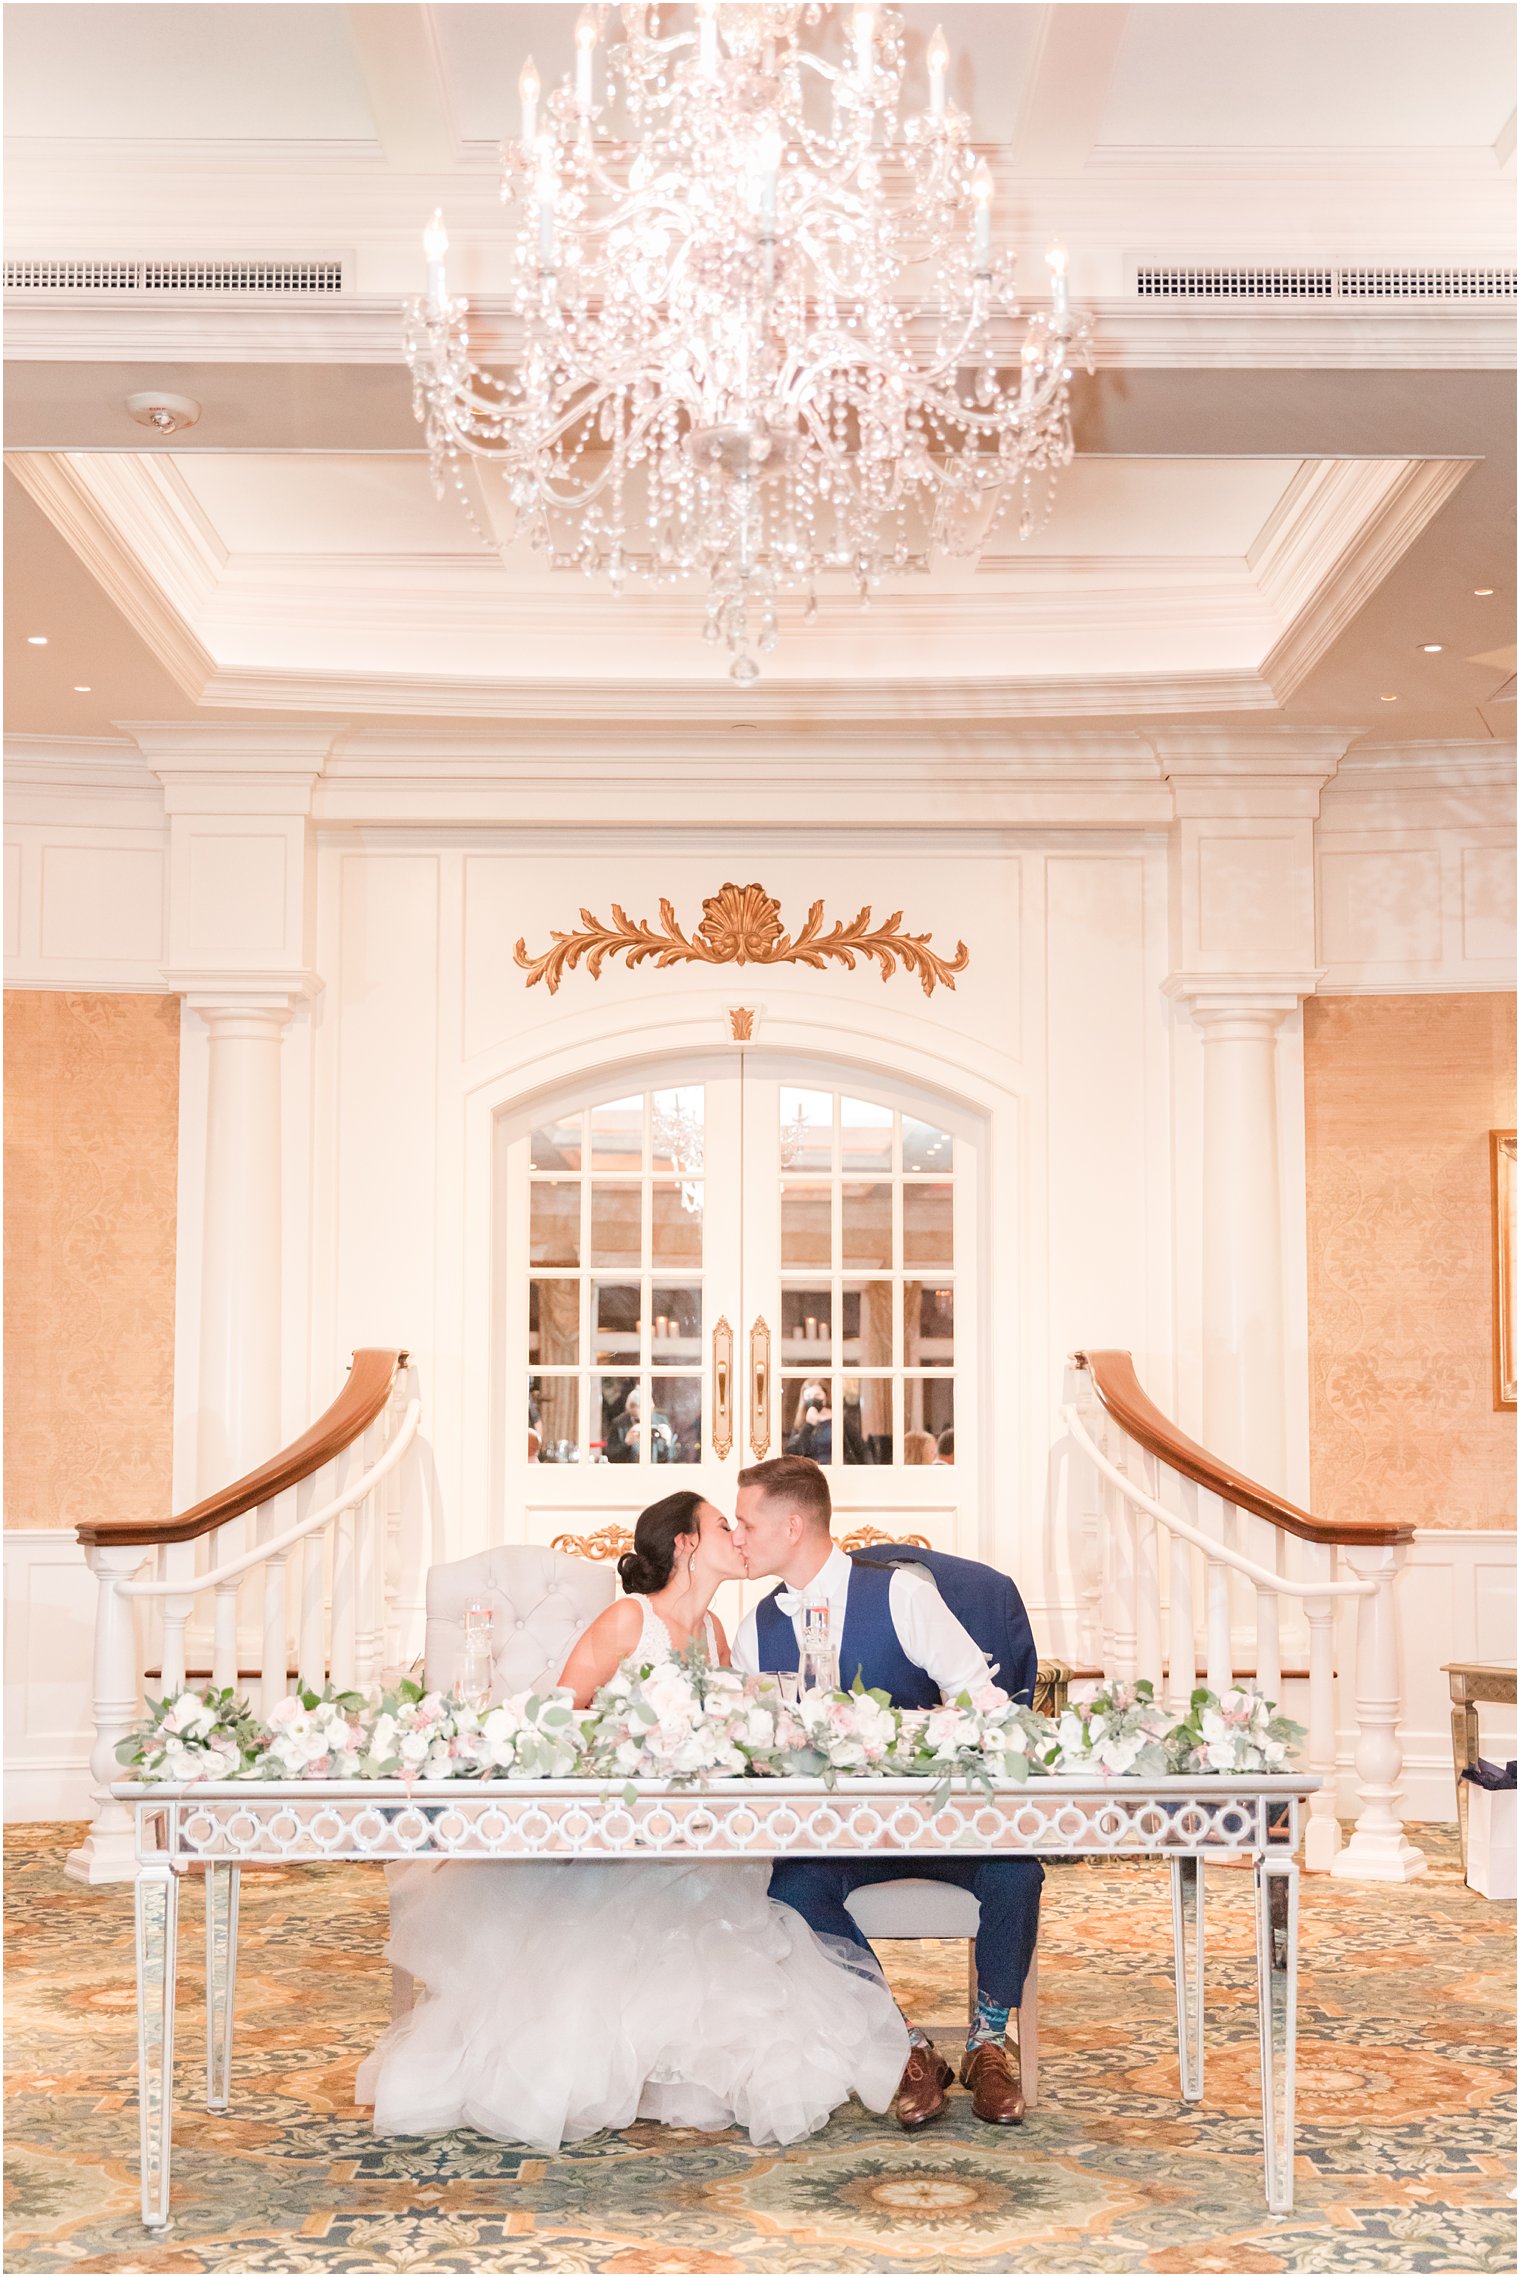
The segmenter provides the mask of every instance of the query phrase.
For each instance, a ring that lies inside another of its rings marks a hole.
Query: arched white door
[[[975,1549],[979,1434],[979,1117],[883,1074],[746,1052],[648,1066],[501,1118],[496,1275],[499,1535],[541,1541],[630,1522],[649,1501],[687,1484],[731,1512],[739,1469],[770,1454],[805,1451],[827,1467],[843,1537],[865,1528]]]

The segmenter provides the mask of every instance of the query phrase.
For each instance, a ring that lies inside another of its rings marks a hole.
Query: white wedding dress
[[[710,2131],[740,2125],[757,2145],[793,2142],[819,2129],[852,2092],[877,2113],[889,2107],[909,2051],[906,2028],[884,1984],[853,1948],[819,1939],[793,1909],[768,1899],[769,1863],[417,1862],[390,1869],[391,1933],[387,1957],[420,1981],[414,2011],[389,2029],[359,2070],[355,2100],[372,2105],[377,2135],[428,2135],[468,2126],[494,2137],[547,2150],[643,2119]],[[669,1658],[672,1641],[645,1599],[638,1660]]]

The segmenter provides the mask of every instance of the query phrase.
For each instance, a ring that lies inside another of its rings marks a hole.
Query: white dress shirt
[[[890,1569],[889,1612],[905,1657],[926,1671],[946,1701],[983,1688],[990,1681],[986,1656],[950,1610],[926,1570],[899,1564]],[[831,1638],[842,1647],[846,1602],[853,1568],[850,1558],[836,1544],[815,1578],[794,1593],[804,1606],[828,1605]],[[759,1673],[757,1612],[746,1613],[732,1648],[732,1665],[744,1673]],[[792,1617],[800,1653],[802,1638],[801,1607]],[[841,1681],[848,1689],[855,1674],[841,1664]]]

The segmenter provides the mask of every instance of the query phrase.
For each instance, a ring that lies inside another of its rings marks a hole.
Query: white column
[[[1406,1837],[1397,1806],[1401,1798],[1402,1750],[1399,1735],[1401,1681],[1393,1586],[1404,1554],[1398,1546],[1346,1548],[1345,1561],[1357,1576],[1375,1581],[1375,1591],[1357,1602],[1355,1693],[1357,1722],[1354,1762],[1362,1808],[1347,1843],[1330,1861],[1331,1876],[1353,1880],[1405,1882],[1427,1871],[1427,1859]]]
[[[1285,1466],[1284,1303],[1277,1131],[1276,1031],[1295,998],[1193,994],[1192,1009],[1204,1039],[1202,1279],[1203,1283],[1203,1438],[1208,1447],[1257,1481],[1281,1491]]]
[[[84,1841],[66,1860],[65,1877],[91,1886],[135,1877],[135,1832],[131,1812],[108,1794],[112,1782],[132,1775],[116,1759],[116,1747],[135,1728],[142,1714],[142,1673],[134,1605],[120,1594],[119,1583],[130,1579],[153,1553],[141,1548],[93,1548],[86,1555],[99,1583],[93,1660],[92,1711],[95,1733],[90,1760],[96,1816]]]
[[[281,1042],[293,999],[190,994],[188,1004],[206,1022],[209,1044],[196,1476],[202,1493],[215,1491],[279,1451],[280,1440]]]

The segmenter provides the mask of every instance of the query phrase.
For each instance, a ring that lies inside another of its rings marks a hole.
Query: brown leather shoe
[[[955,2075],[952,2067],[944,2062],[933,2047],[915,2041],[911,2047],[896,2099],[896,2115],[902,2128],[913,2129],[927,2124],[940,2116],[946,2105],[946,2090],[953,2082]]]
[[[1023,2121],[1026,2105],[1021,2083],[1018,2048],[988,2040],[967,2051],[961,2066],[960,2079],[971,2092],[973,2113],[978,2120],[994,2125],[1016,2125]]]

